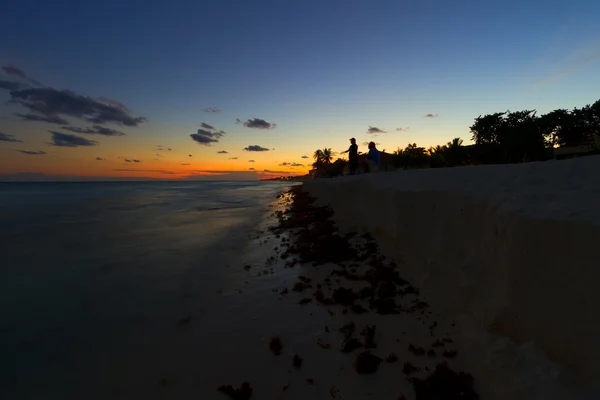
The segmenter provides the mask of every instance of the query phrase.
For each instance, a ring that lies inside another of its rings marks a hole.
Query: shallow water
[[[214,289],[233,285],[228,268],[248,242],[249,235],[268,211],[277,193],[290,184],[272,182],[143,183],[76,183],[0,184],[0,316],[0,398],[5,389],[10,398],[63,397],[56,380],[64,380],[75,386],[89,380],[94,371],[103,374],[118,364],[128,364],[127,355],[145,342],[147,335],[157,335],[154,323],[168,319],[171,323],[190,313],[189,305],[192,298],[196,313],[202,315],[202,309],[219,304]]]

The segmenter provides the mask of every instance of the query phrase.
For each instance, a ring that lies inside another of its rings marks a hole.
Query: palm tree
[[[463,144],[463,140],[460,138],[454,138],[453,140],[447,143],[447,147],[453,149],[451,148],[457,149],[455,148],[460,148]]]
[[[322,163],[326,165],[331,164],[333,157],[333,153],[331,148],[325,148],[321,151],[322,157]]]
[[[314,167],[318,169],[320,168],[323,163],[323,151],[320,149],[318,149],[314,152],[313,157],[315,161],[313,164]]]

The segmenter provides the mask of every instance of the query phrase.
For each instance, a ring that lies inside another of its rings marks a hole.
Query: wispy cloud
[[[239,158],[237,157],[231,157],[227,159],[231,160],[236,160]]]
[[[305,155],[301,156],[301,158],[306,159],[311,158],[308,156]]]
[[[96,161],[105,161],[105,159],[100,157],[96,157]]]
[[[539,89],[549,85],[554,82],[564,77],[571,75],[599,62],[600,62],[600,38],[596,38],[593,42],[587,43],[575,48],[562,62],[557,64],[562,64],[558,71],[542,80],[534,86]]]
[[[367,128],[367,133],[370,134],[376,134],[383,133],[387,133],[387,132],[379,128],[371,126],[369,126],[368,130]]]
[[[123,136],[126,134],[115,129],[107,128],[99,125],[95,125],[91,128],[82,128],[71,126],[64,126],[60,128],[72,132],[86,134],[97,134],[107,136]]]
[[[38,115],[30,113],[16,113],[15,115],[19,116],[22,120],[27,121],[43,122],[55,124],[60,124],[64,125],[69,123],[68,121],[62,118],[55,115],[53,116]]]
[[[208,113],[219,113],[222,111],[219,108],[215,107],[209,107],[204,110],[204,111]]]
[[[0,80],[0,89],[11,91],[15,91],[23,89],[27,87],[27,86],[20,82],[12,81]]]
[[[0,142],[22,142],[20,143],[24,142],[18,139],[13,135],[0,132]]]
[[[251,118],[253,119],[248,119],[243,125],[248,128],[261,129],[272,129],[276,128],[277,125],[273,123],[267,122],[266,120],[258,118]],[[236,123],[238,123],[239,119],[238,120],[237,118]]]
[[[248,160],[248,162],[252,162],[252,163],[256,161],[254,160]]]
[[[52,135],[51,141],[49,144],[60,147],[69,147],[90,146],[94,146],[98,144],[96,141],[92,141],[82,137],[75,135],[67,134],[59,132],[53,131],[49,131]]]
[[[429,113],[424,116],[427,118],[436,118],[440,116],[437,114]]]
[[[249,168],[249,170],[254,171],[255,171],[255,168]]]
[[[411,128],[409,127],[400,127],[396,128],[396,131],[399,132],[404,132],[409,130]]]
[[[192,154],[188,154],[188,157],[193,157],[193,155]]]
[[[251,145],[243,149],[244,150],[246,151],[259,152],[269,151],[269,149],[258,145]]]
[[[15,150],[15,151],[28,155],[43,155],[48,154],[44,151],[35,151],[19,150]]]
[[[191,164],[187,163],[181,163],[182,166],[188,166]]]
[[[8,75],[14,75],[24,79],[28,78],[27,77],[27,76],[23,70],[14,65],[10,64],[6,65],[4,65],[0,68]]]
[[[292,164],[291,162],[291,167],[303,167],[304,165],[305,164],[301,164],[299,163],[293,162]]]
[[[124,172],[150,172],[163,174],[168,175],[176,174],[175,172],[166,170],[161,170],[143,169],[113,169],[113,171]]]
[[[224,150],[220,150],[222,151],[219,151],[216,153],[221,154],[228,154],[228,152]]]

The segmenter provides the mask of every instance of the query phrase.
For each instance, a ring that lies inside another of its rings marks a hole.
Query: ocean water
[[[76,388],[91,383],[93,374],[104,376],[117,365],[126,365],[129,353],[142,354],[145,338],[158,335],[157,321],[174,321],[189,312],[190,298],[200,315],[204,307],[219,305],[214,295],[216,288],[224,289],[237,283],[227,271],[245,249],[261,223],[272,210],[276,194],[290,185],[282,182],[119,182],[111,183],[0,183],[0,392],[0,398],[69,398],[64,387]],[[72,390],[74,398],[86,391]]]

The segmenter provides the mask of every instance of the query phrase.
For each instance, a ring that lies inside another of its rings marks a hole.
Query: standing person
[[[350,140],[351,144],[348,150],[341,152],[344,153],[349,153],[349,165],[350,175],[354,175],[356,172],[357,167],[358,163],[358,147],[356,143],[356,139],[355,138],[351,138]]]
[[[379,168],[381,164],[381,159],[379,150],[376,147],[375,142],[371,141],[368,146],[369,150],[367,157],[367,164],[366,164],[368,172],[373,171],[377,171]]]

